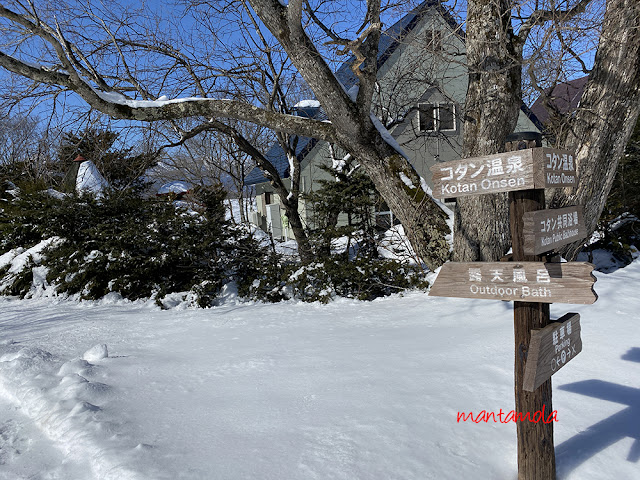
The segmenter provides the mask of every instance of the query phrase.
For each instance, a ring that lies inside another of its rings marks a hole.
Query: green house
[[[468,83],[465,49],[465,33],[438,0],[427,0],[385,31],[381,36],[378,59],[378,86],[373,113],[380,119],[400,146],[420,176],[431,186],[431,174],[429,168],[436,163],[460,158],[462,151],[462,126],[463,110]],[[272,232],[275,238],[292,238],[278,197],[260,169],[256,168],[245,178],[245,184],[256,188],[257,210],[250,220],[264,230]],[[320,179],[326,179],[330,176],[319,166],[332,164],[337,150],[325,142],[300,136],[297,140],[296,154],[301,162],[301,190],[307,193],[314,189]],[[275,143],[265,155],[276,168],[287,185],[289,174],[289,162],[281,146]],[[540,123],[523,103],[515,132],[540,131]],[[335,73],[348,92],[357,90],[357,80],[351,69],[352,59],[343,64]],[[297,105],[297,115],[318,118],[324,114],[318,102],[306,101]],[[301,217],[309,226],[313,225],[312,207],[301,200]],[[381,211],[379,215],[388,216],[387,222],[392,222],[392,213]]]

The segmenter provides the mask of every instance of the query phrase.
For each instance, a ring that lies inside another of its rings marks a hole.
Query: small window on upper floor
[[[426,30],[426,37],[425,41],[426,49],[430,52],[442,52],[442,31],[433,28],[429,28],[431,29]]]
[[[419,130],[427,132],[444,131],[456,131],[455,112],[455,105],[451,103],[438,103],[436,104],[419,104]]]
[[[437,107],[433,104],[419,104],[419,131],[436,131]]]

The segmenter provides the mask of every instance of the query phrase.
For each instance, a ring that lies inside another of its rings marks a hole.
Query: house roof
[[[450,14],[443,8],[438,0],[426,0],[382,33],[379,43],[378,60],[378,68],[380,68],[399,46],[404,38],[412,31],[430,8],[437,8],[443,16],[450,24],[455,31],[461,33],[462,31]],[[270,148],[265,156],[270,163],[276,168],[281,178],[287,178],[289,174],[289,163],[285,153],[279,143],[275,143]],[[352,56],[340,66],[335,75],[347,91],[357,83],[357,77],[350,68],[356,58]],[[318,141],[305,137],[299,137],[296,154],[299,158],[305,156]],[[245,185],[248,186],[268,181],[259,167],[255,167],[245,178]],[[324,113],[319,109],[319,116]],[[307,114],[303,116],[311,116]]]
[[[418,25],[420,21],[431,8],[435,8],[454,31],[464,39],[464,33],[461,27],[455,20],[451,14],[442,6],[439,0],[426,0],[421,4],[407,14],[401,19],[383,32],[379,41],[378,48],[377,68],[380,69],[384,63],[388,60],[411,31]],[[355,56],[351,56],[348,60],[344,62],[336,72],[336,76],[347,91],[357,84],[358,80],[351,68],[355,60]]]
[[[464,41],[465,33],[461,27],[447,9],[443,7],[440,0],[426,0],[419,5],[382,33],[379,43],[377,65],[378,71],[402,43],[410,32],[417,26],[429,10],[435,9],[459,37]],[[279,143],[274,143],[265,156],[276,168],[281,178],[288,178],[289,163],[285,153]],[[352,56],[344,62],[336,72],[336,77],[342,84],[347,92],[358,83],[357,77],[353,72],[351,68],[356,56]],[[317,140],[304,137],[300,137],[296,151],[298,158],[304,157],[316,144]],[[245,178],[245,185],[249,186],[268,181],[259,167],[255,167]],[[538,129],[542,130],[542,124],[527,106],[522,102],[521,109]],[[319,108],[320,114],[324,116],[324,112]]]
[[[542,95],[532,104],[531,111],[544,124],[549,118],[549,113],[544,104],[545,97],[549,97],[550,101],[557,107],[560,113],[564,114],[577,109],[588,78],[589,77],[585,76],[580,78],[560,83],[550,88],[546,89]]]
[[[191,185],[184,181],[174,181],[163,184],[158,190],[157,195],[166,195],[172,193],[176,194],[187,193],[192,189]]]
[[[276,169],[281,178],[287,178],[289,175],[289,162],[285,152],[280,144],[276,141],[270,148],[264,156]],[[298,137],[295,154],[298,158],[302,158],[307,155],[317,142],[317,140],[309,137]],[[264,175],[263,171],[258,167],[254,167],[251,171],[245,178],[245,185],[249,186],[268,181]]]

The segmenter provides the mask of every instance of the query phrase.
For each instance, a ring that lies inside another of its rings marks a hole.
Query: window
[[[441,104],[438,108],[438,114],[439,130],[455,130],[454,105],[452,104]]]
[[[273,194],[270,192],[265,192],[265,205],[269,205],[274,203],[273,200]]]
[[[456,131],[455,112],[455,105],[451,103],[442,103],[440,104],[419,104],[419,130],[427,132],[442,131]]]
[[[419,107],[419,115],[420,131],[436,131],[437,107],[432,104],[420,104]]]
[[[426,48],[429,52],[442,52],[442,31],[434,29],[429,29],[425,32],[426,34],[426,38],[425,42]]]

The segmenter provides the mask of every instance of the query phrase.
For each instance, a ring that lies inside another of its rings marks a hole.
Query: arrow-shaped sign
[[[524,253],[528,255],[536,255],[553,250],[559,247],[585,238],[587,234],[584,218],[584,209],[581,205],[558,209],[549,209],[530,212],[525,213],[523,218],[524,224]]]
[[[533,262],[450,262],[443,265],[429,292],[429,296],[436,296],[483,299],[520,301],[525,302],[593,304],[598,298],[592,287],[596,280],[592,273],[594,266],[587,262],[552,263]]]
[[[582,349],[582,343],[580,333],[580,316],[576,313],[569,313],[544,328],[531,330],[531,339],[527,355],[523,386],[524,391],[534,391],[542,384],[577,355]]]
[[[471,158],[439,163],[430,168],[433,174],[433,195],[437,198],[451,198],[463,196],[521,190],[560,187],[575,187],[577,183],[576,169],[573,152],[543,147]]]

